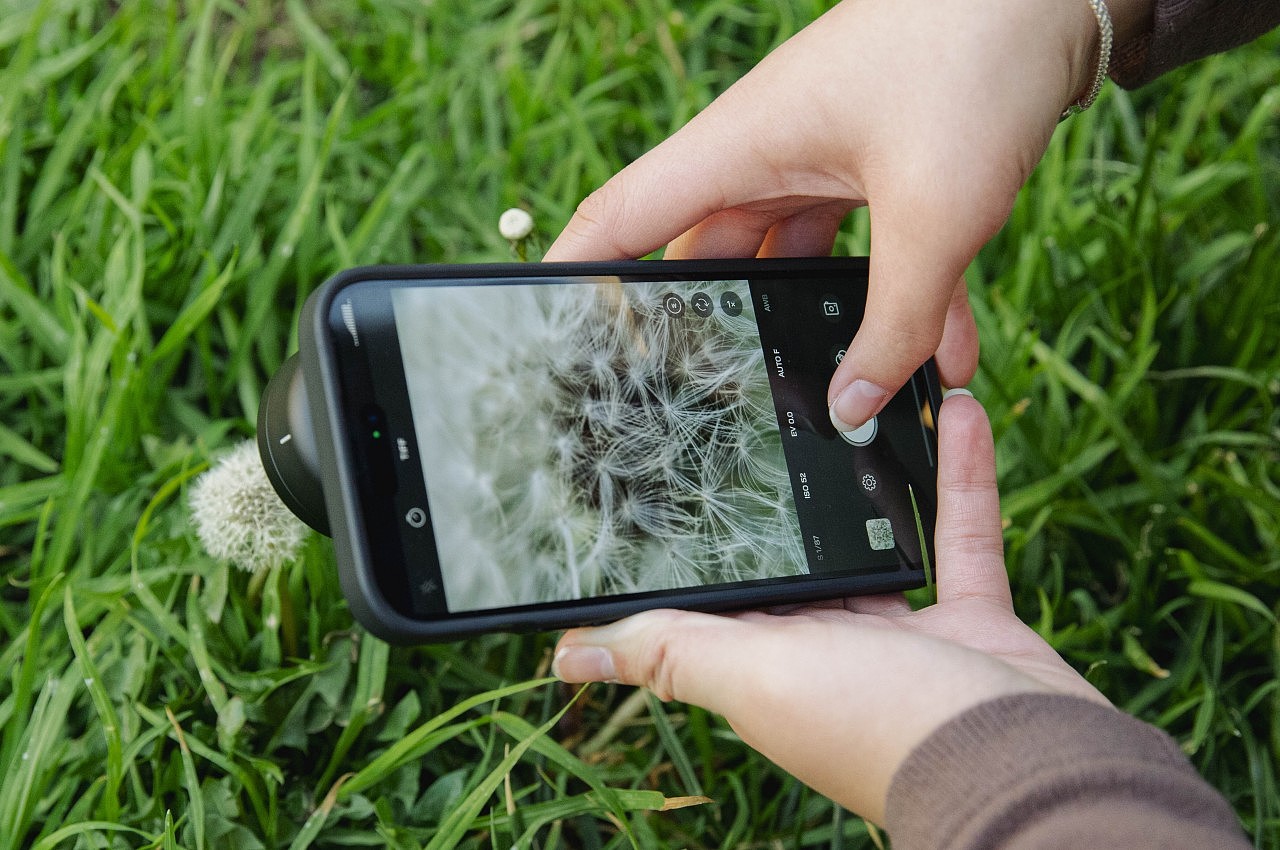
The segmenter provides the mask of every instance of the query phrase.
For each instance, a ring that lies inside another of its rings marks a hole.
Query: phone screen
[[[604,277],[358,282],[343,289],[331,303],[331,342],[339,350],[355,449],[365,465],[361,488],[383,593],[402,614],[422,618],[606,598],[643,598],[676,590],[696,592],[744,586],[775,586],[818,578],[897,577],[904,584],[923,570],[922,540],[932,539],[936,441],[929,378],[922,370],[851,443],[829,424],[826,385],[862,318],[866,279],[848,275],[693,280]]]

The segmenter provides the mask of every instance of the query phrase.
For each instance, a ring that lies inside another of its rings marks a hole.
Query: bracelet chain
[[[1104,0],[1086,0],[1097,19],[1100,35],[1098,62],[1092,82],[1084,94],[1064,109],[1060,115],[1059,121],[1088,109],[1095,101],[1106,79],[1110,61],[1113,42],[1113,25],[1109,11]]]

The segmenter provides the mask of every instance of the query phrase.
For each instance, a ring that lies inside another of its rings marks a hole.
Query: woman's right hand
[[[807,256],[829,254],[842,218],[855,206],[869,205],[872,223],[870,291],[865,320],[830,384],[828,398],[837,427],[854,428],[873,416],[921,363],[936,353],[944,384],[962,387],[976,370],[978,341],[961,276],[980,248],[1005,222],[1017,193],[1042,155],[1064,107],[1086,89],[1097,64],[1099,26],[1086,0],[846,0],[780,47],[668,140],[637,160],[585,200],[546,256],[547,260],[601,260],[643,256],[668,243],[667,257]],[[1128,0],[1113,0],[1119,27],[1133,15]]]

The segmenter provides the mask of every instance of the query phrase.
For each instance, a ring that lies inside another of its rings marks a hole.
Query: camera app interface
[[[391,298],[413,423],[413,445],[401,451],[419,461],[426,499],[404,511],[407,537],[430,534],[438,559],[409,557],[413,608],[421,613],[466,611],[743,582],[775,582],[818,573],[846,575],[918,568],[921,555],[911,481],[934,476],[929,414],[922,387],[906,387],[877,419],[846,440],[830,426],[825,407],[826,382],[861,319],[862,285],[797,286],[795,280],[619,282],[396,287]]]

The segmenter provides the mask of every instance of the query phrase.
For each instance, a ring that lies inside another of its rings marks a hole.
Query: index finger
[[[627,166],[583,200],[544,258],[548,261],[610,260],[639,258],[668,243],[713,214],[741,203],[753,181],[749,154],[743,134],[729,132],[731,111],[719,99],[670,137]]]

